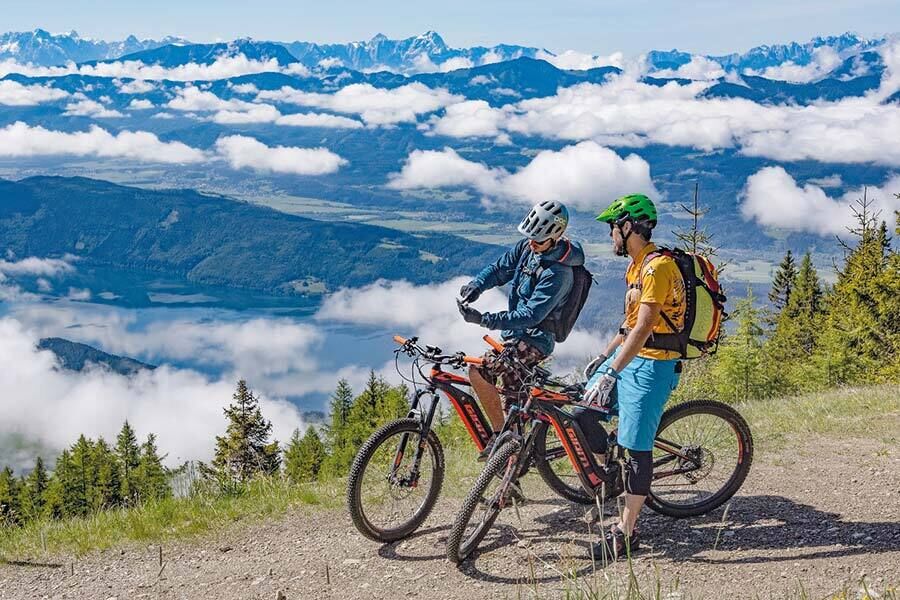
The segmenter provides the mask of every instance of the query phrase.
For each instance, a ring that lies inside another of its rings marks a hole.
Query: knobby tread
[[[435,459],[432,482],[424,503],[410,520],[398,527],[390,529],[380,529],[367,521],[361,503],[361,498],[363,475],[374,453],[382,443],[397,434],[407,432],[411,434],[411,438],[408,442],[407,448],[416,448],[420,435],[420,423],[417,419],[406,418],[389,422],[374,432],[360,448],[353,462],[348,476],[347,503],[352,522],[362,535],[371,540],[382,543],[387,543],[407,537],[422,525],[432,511],[441,491],[445,472],[444,456],[442,446],[439,439],[433,430],[429,430],[426,440]]]
[[[658,431],[662,432],[666,427],[680,418],[696,414],[711,414],[722,418],[731,425],[741,439],[742,453],[741,463],[723,487],[712,496],[694,505],[679,506],[669,505],[655,497],[652,485],[646,501],[647,506],[658,513],[675,518],[681,518],[702,515],[716,509],[729,500],[739,489],[749,473],[753,457],[753,439],[749,426],[744,418],[730,405],[712,400],[693,400],[678,405],[666,410],[662,417]]]
[[[463,554],[461,549],[462,539],[467,526],[475,511],[479,507],[481,496],[492,480],[500,473],[505,470],[509,459],[520,447],[519,441],[511,440],[502,445],[490,459],[466,497],[454,521],[449,534],[447,544],[447,556],[450,561],[457,564],[465,560],[468,556],[477,546],[486,534],[499,514],[499,511],[492,516],[484,528],[478,534],[471,548]]]

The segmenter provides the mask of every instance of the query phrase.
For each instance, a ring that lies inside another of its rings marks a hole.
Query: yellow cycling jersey
[[[684,327],[685,295],[685,285],[677,265],[671,257],[661,255],[653,258],[645,265],[646,256],[658,250],[655,244],[649,243],[629,266],[626,272],[626,281],[628,288],[625,301],[625,315],[624,328],[628,330],[633,329],[637,323],[640,304],[649,303],[657,303],[662,305],[662,310],[675,326],[680,329]],[[660,360],[675,359],[681,357],[678,352],[666,350],[644,348],[637,354],[641,357]],[[658,323],[653,327],[653,333],[675,333],[660,315]]]

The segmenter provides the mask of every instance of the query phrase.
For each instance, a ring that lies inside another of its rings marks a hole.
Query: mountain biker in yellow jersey
[[[584,264],[584,254],[580,244],[563,237],[569,219],[567,207],[556,201],[543,201],[534,206],[518,227],[518,231],[525,237],[493,264],[487,267],[460,290],[459,309],[465,320],[492,329],[500,329],[502,342],[514,352],[516,358],[527,367],[535,366],[552,354],[556,341],[552,321],[558,318],[556,311],[565,305],[575,280],[573,269]],[[498,354],[492,351],[485,354],[484,366],[470,368],[470,381],[491,423],[495,435],[480,456],[481,461],[491,453],[496,434],[503,426],[504,413],[496,383],[501,379],[504,397],[520,391],[523,377],[511,366],[497,359]],[[482,313],[470,306],[484,291],[510,283],[508,310],[495,313]]]
[[[625,471],[625,506],[619,521],[595,547],[595,555],[600,555],[604,543],[617,557],[638,549],[640,537],[635,525],[640,511],[649,492],[652,476],[652,447],[665,404],[678,382],[680,370],[680,351],[667,348],[661,340],[683,328],[685,308],[685,285],[677,265],[672,258],[658,253],[650,239],[657,222],[657,212],[652,201],[646,195],[634,194],[618,198],[596,218],[609,225],[615,254],[632,258],[626,273],[625,319],[619,333],[609,342],[605,353],[589,363],[584,373],[588,380],[585,400],[607,411],[617,404],[619,419],[616,442],[629,451]]]

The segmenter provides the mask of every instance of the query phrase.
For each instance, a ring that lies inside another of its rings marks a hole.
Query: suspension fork
[[[430,432],[439,399],[433,386],[425,389],[419,390],[415,393],[407,418],[414,418],[421,403],[421,398],[427,395],[432,398],[426,415],[419,411],[420,430],[419,435],[419,443],[415,449],[415,453],[408,481],[414,486],[418,478],[421,461],[427,441],[427,437]],[[402,436],[396,452],[390,475],[391,479],[395,479],[399,467],[406,452],[410,434],[406,432]]]

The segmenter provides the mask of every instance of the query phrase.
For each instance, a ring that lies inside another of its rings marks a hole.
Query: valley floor
[[[362,539],[341,510],[318,510],[264,522],[239,524],[215,536],[163,546],[161,568],[159,546],[135,546],[95,553],[79,559],[64,558],[0,565],[0,599],[105,599],[392,598],[553,598],[570,591],[591,591],[601,598],[623,598],[628,579],[628,565],[593,566],[586,548],[594,538],[582,518],[582,509],[551,496],[537,481],[529,487],[532,501],[519,512],[506,511],[475,559],[459,570],[445,559],[445,536],[460,499],[442,499],[425,527],[409,540],[384,546]],[[857,598],[861,578],[876,591],[900,584],[900,447],[892,441],[831,438],[759,456],[746,483],[724,517],[721,510],[706,517],[677,521],[648,512],[643,515],[642,527],[646,548],[634,560],[634,572],[645,598],[796,598],[801,586],[815,599],[847,590],[847,598]]]

